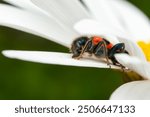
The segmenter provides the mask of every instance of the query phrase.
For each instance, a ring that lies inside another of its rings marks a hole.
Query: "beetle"
[[[118,43],[114,45],[106,39],[98,36],[94,36],[92,37],[80,37],[74,40],[71,46],[71,51],[73,54],[72,58],[78,59],[82,58],[82,55],[86,52],[90,54],[90,55],[94,54],[97,58],[100,58],[105,57],[107,61],[107,66],[108,64],[111,68],[111,63],[108,61],[111,60],[113,65],[119,66],[123,68],[125,67],[119,63],[116,59],[114,55],[117,53],[124,53],[129,54],[125,49],[125,44],[123,43]]]

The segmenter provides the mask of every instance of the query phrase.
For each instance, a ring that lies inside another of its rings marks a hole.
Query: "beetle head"
[[[79,56],[81,52],[83,47],[84,47],[86,43],[89,38],[87,37],[81,37],[77,38],[77,39],[73,41],[72,45],[71,50],[73,54],[72,58],[73,57],[74,58]]]

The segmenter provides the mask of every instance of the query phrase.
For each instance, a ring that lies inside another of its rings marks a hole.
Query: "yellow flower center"
[[[150,61],[150,42],[148,43],[141,41],[139,41],[138,44],[141,48],[143,51],[145,55],[147,60]]]

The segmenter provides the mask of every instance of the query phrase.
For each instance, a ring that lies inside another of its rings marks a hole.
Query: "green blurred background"
[[[10,59],[6,58],[0,53],[0,99],[108,99],[112,92],[118,87],[123,84],[122,78],[122,74],[118,72],[108,69],[86,68],[75,67],[65,66],[53,65],[41,64]],[[68,52],[68,49],[64,47],[52,42],[42,38],[16,30],[4,27],[0,27],[0,51],[8,49],[23,50],[32,50],[64,52]],[[149,7],[150,5],[150,1],[146,0],[129,0],[136,5],[142,10],[150,17],[150,11]]]

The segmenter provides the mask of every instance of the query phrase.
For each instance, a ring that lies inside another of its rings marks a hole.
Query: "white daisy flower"
[[[135,72],[140,75],[143,79],[150,79],[150,65],[148,61],[149,57],[147,50],[148,44],[148,40],[147,40],[150,36],[150,26],[148,18],[140,11],[129,3],[125,1],[119,0],[83,0],[85,7],[77,0],[64,0],[60,1],[52,0],[21,0],[4,0],[18,7],[8,5],[0,4],[0,25],[11,27],[20,30],[40,36],[70,48],[73,41],[75,39],[82,36],[100,36],[104,37],[114,44],[121,42],[125,43],[126,49],[131,55],[119,54],[115,56],[119,62],[130,70]],[[2,52],[6,57],[30,61],[43,63],[50,64],[69,65],[73,66],[90,67],[105,68],[109,68],[105,62],[85,58],[78,60],[72,59],[70,53],[47,52],[31,51],[24,51],[6,50]],[[143,81],[128,83],[122,86],[113,93],[110,99],[150,99],[150,95],[146,93],[146,90],[150,88],[145,89],[146,85],[143,84],[150,84],[148,81]],[[121,68],[113,65],[112,64],[112,68],[117,69]],[[139,93],[135,87],[139,87],[137,89],[142,89]],[[143,93],[146,96],[142,98]],[[133,91],[127,92],[128,89]],[[120,93],[124,91],[124,95]],[[132,95],[129,94],[132,93]]]

